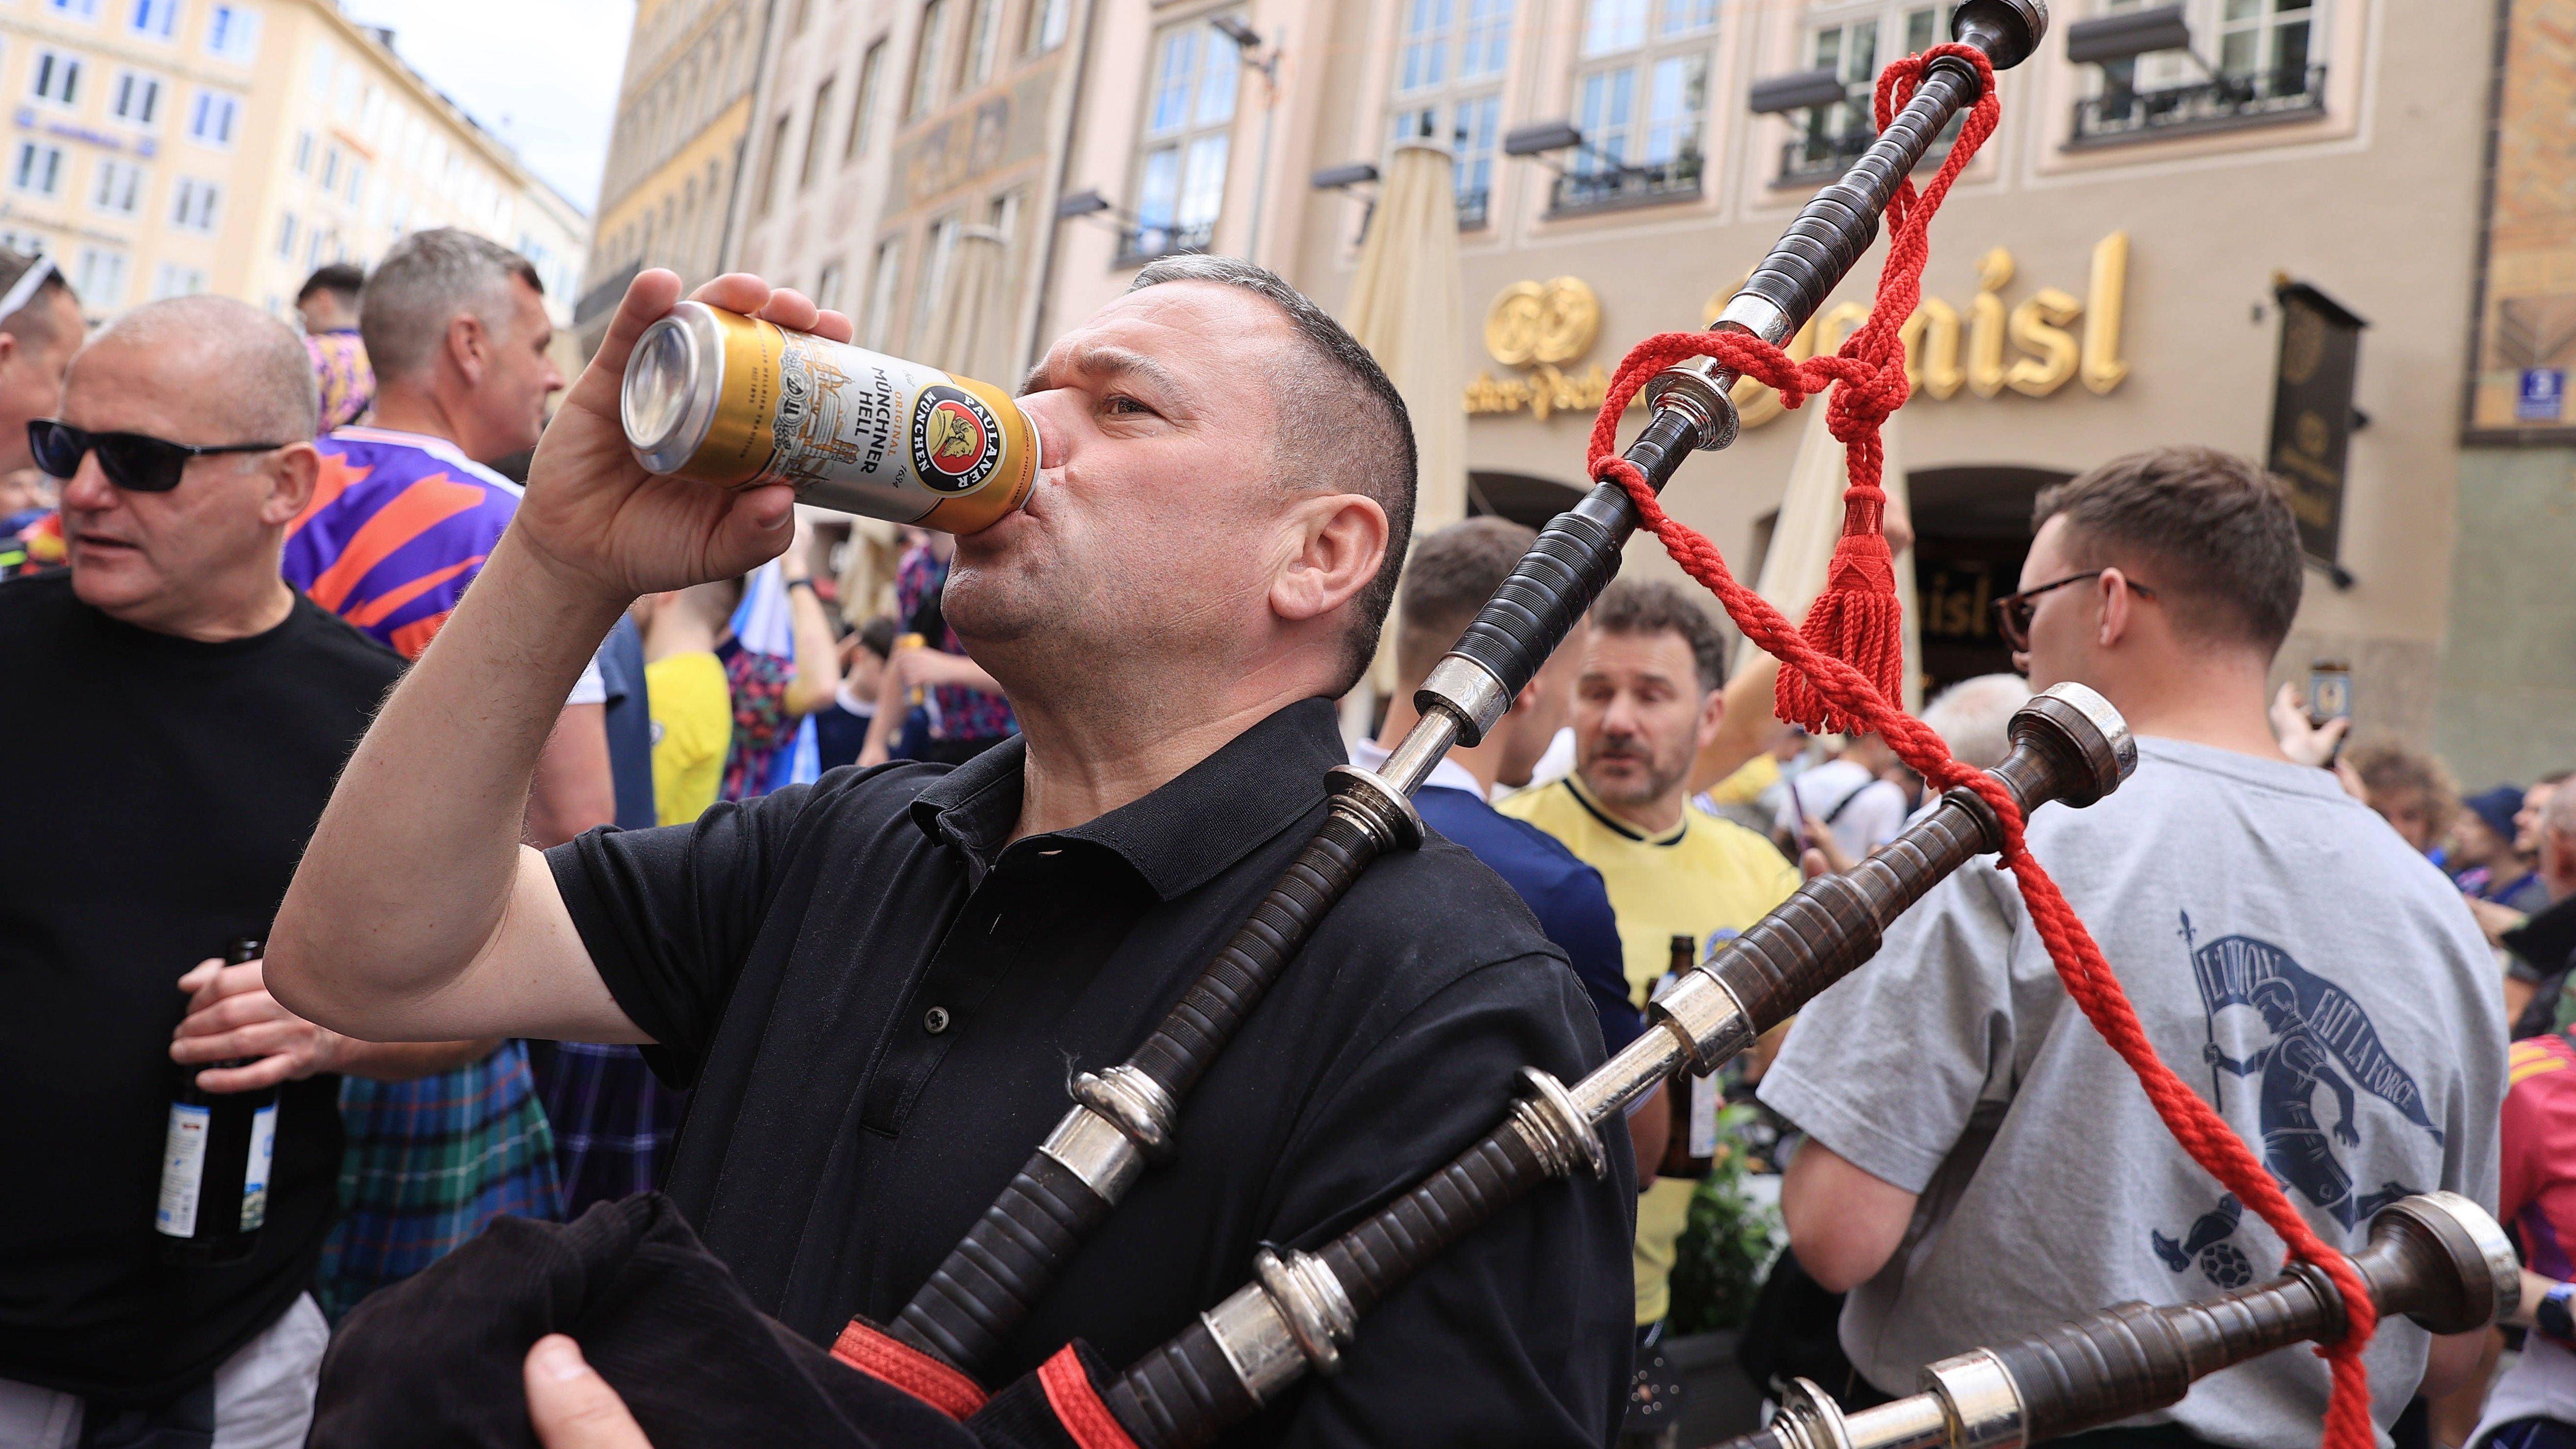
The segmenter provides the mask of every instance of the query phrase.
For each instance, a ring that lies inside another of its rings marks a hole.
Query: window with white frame
[[[209,235],[215,230],[221,198],[221,187],[216,183],[198,178],[182,177],[175,183],[170,224],[176,229]]]
[[[2185,10],[2194,50],[2223,78],[2237,80],[2263,78],[2303,85],[2314,54],[2324,7],[2322,0],[2190,0]],[[2101,90],[2154,91],[2195,83],[2205,78],[2191,55],[2181,51],[2162,51],[2098,65]],[[2168,3],[2172,0],[2104,0],[2098,7],[2099,14],[2117,14]]]
[[[325,149],[319,183],[326,193],[334,191],[338,185],[343,152],[337,145]]]
[[[762,171],[755,215],[762,218],[769,215],[774,205],[782,174],[786,166],[789,136],[793,119],[791,114],[781,114],[775,120],[772,127],[766,164]]]
[[[916,54],[906,98],[904,114],[908,120],[926,114],[938,101],[938,81],[951,0],[926,0],[916,41]]]
[[[1003,0],[967,0],[970,6],[960,61],[958,90],[962,93],[981,86],[991,79],[999,46]]]
[[[366,172],[366,164],[353,159],[350,164],[348,181],[345,193],[346,199],[352,207],[361,206]]]
[[[240,103],[237,97],[219,92],[201,90],[196,94],[191,108],[188,133],[192,139],[209,146],[228,148],[232,143],[239,116]]]
[[[867,47],[860,64],[855,94],[843,152],[844,163],[865,154],[872,138],[873,114],[877,104],[886,41],[880,39]]]
[[[131,0],[129,27],[134,34],[153,39],[168,40],[174,35],[178,11],[177,0]]]
[[[292,155],[292,167],[296,174],[310,176],[316,143],[313,133],[308,130],[298,132]]]
[[[1514,0],[1403,0],[1398,13],[1398,48],[1388,130],[1390,145],[1410,140],[1428,140],[1449,146],[1456,158],[1454,184],[1462,226],[1484,224],[1500,131],[1500,105],[1515,9]]]
[[[159,300],[202,293],[206,288],[206,274],[203,269],[176,263],[163,262],[156,267],[150,300]]]
[[[1805,41],[1804,68],[1833,71],[1845,85],[1845,101],[1809,109],[1792,119],[1799,132],[1782,174],[1794,176],[1837,170],[1875,139],[1873,97],[1877,74],[1885,64],[1947,40],[1951,5],[1877,1],[1869,5],[1823,5],[1810,22]],[[1956,135],[1955,120],[1943,139]]]
[[[1067,34],[1072,0],[1031,0],[1027,13],[1023,50],[1030,54],[1042,53],[1062,43]]]
[[[69,108],[77,105],[84,66],[81,57],[52,49],[42,49],[37,52],[30,82],[32,98],[52,105]]]
[[[244,3],[217,3],[212,7],[205,39],[205,48],[210,54],[232,61],[247,63],[256,55],[259,27],[259,14]]]
[[[119,73],[112,88],[109,109],[113,119],[138,127],[151,127],[157,120],[163,84],[160,78],[128,69]]]
[[[84,20],[95,19],[98,8],[98,0],[45,0],[45,9],[51,14],[61,17]]]
[[[911,342],[916,349],[925,341],[937,311],[951,266],[962,227],[960,217],[951,215],[933,221],[927,230],[925,250],[912,311]]]
[[[1622,167],[1664,168],[1666,180],[1695,182],[1706,148],[1707,95],[1718,19],[1716,0],[1590,0],[1581,34],[1574,121],[1586,144],[1574,157],[1573,172],[1580,177],[1619,173]]]
[[[50,198],[59,195],[65,162],[64,149],[58,145],[36,141],[20,141],[11,170],[11,186],[22,193]]]
[[[276,246],[276,254],[283,259],[292,259],[298,232],[298,221],[293,213],[282,213]]]
[[[141,165],[112,158],[100,158],[90,199],[92,209],[109,215],[131,217],[138,213],[144,188],[145,174]]]
[[[816,89],[810,114],[799,172],[799,191],[810,188],[817,179],[822,161],[828,152],[825,142],[827,124],[836,83],[836,77],[826,77]]]
[[[1151,52],[1154,62],[1135,185],[1137,228],[1121,251],[1131,259],[1206,247],[1223,203],[1231,131],[1242,69],[1238,48],[1204,16],[1164,28],[1156,34]]]
[[[42,256],[48,251],[48,241],[43,233],[20,229],[0,227],[0,246],[25,256]]]
[[[823,265],[818,274],[812,299],[818,308],[840,310],[844,280],[844,265],[837,259]]]
[[[83,248],[79,255],[74,288],[85,305],[94,312],[114,311],[121,303],[128,259],[123,252],[100,248]]]
[[[882,241],[876,250],[866,309],[866,326],[862,341],[868,349],[881,351],[891,344],[892,313],[902,264],[902,238],[894,237]]]

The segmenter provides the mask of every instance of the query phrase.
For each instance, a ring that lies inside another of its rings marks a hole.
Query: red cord
[[[2188,1154],[2283,1238],[2292,1259],[2314,1263],[2331,1277],[2342,1297],[2349,1328],[2341,1342],[2317,1350],[2330,1363],[2333,1386],[2325,1417],[2324,1449],[2372,1449],[2375,1439],[2363,1351],[2377,1324],[2369,1289],[2349,1260],[2320,1239],[2230,1125],[2160,1059],[2102,953],[2051,878],[2029,852],[2019,807],[1998,780],[1953,758],[1938,735],[1894,704],[1871,679],[1800,632],[1766,600],[1734,579],[1713,543],[1665,513],[1640,469],[1617,455],[1615,431],[1629,402],[1652,374],[1688,357],[1707,356],[1777,389],[1791,409],[1836,381],[1828,426],[1846,445],[1853,493],[1876,530],[1881,461],[1877,428],[1908,395],[1898,328],[1918,304],[1929,218],[1998,117],[1990,62],[1974,48],[1950,43],[1893,63],[1879,77],[1875,103],[1881,131],[1912,92],[1928,60],[1950,54],[1973,64],[1985,86],[1947,159],[1918,201],[1909,179],[1890,202],[1891,246],[1870,319],[1835,356],[1794,363],[1777,347],[1744,332],[1662,333],[1644,340],[1622,360],[1590,438],[1590,472],[1625,487],[1645,524],[1686,572],[1714,592],[1747,637],[1781,661],[1784,703],[1792,675],[1821,702],[1828,716],[1862,732],[1876,732],[1935,788],[1971,788],[1989,804],[2002,824],[2001,867],[2012,871],[2034,925],[2070,996],[2108,1044],[2132,1068],[2160,1118]]]

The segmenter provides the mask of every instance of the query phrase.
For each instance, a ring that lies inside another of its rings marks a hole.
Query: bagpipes
[[[2343,1296],[2326,1274],[2302,1263],[2280,1278],[2197,1302],[2159,1307],[2132,1302],[2000,1347],[1982,1348],[1925,1366],[1917,1394],[1848,1414],[1811,1382],[1794,1380],[1777,1415],[1766,1430],[1729,1441],[1718,1449],[2013,1449],[2104,1425],[2177,1403],[2202,1376],[2300,1341],[2339,1341],[2349,1328]],[[2351,1262],[2366,1283],[2377,1314],[2404,1313],[2437,1335],[2468,1331],[2512,1310],[2520,1295],[2519,1261],[2497,1222],[2456,1193],[2437,1192],[2401,1199],[2372,1218],[2368,1245]]]

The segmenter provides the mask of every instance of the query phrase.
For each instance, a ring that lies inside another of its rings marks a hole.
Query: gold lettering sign
[[[2077,378],[2093,393],[2109,395],[2130,371],[2120,353],[2129,244],[2126,232],[2113,232],[2092,247],[2086,298],[2046,285],[2008,306],[2003,295],[2018,273],[2014,257],[2003,247],[1992,248],[1977,261],[1978,289],[1965,313],[1938,297],[1924,297],[1899,330],[1915,398],[1949,401],[1964,389],[1990,399],[2008,390],[2032,397],[2049,397]],[[1516,281],[1496,295],[1485,320],[1485,344],[1497,364],[1530,369],[1519,378],[1480,373],[1464,392],[1469,415],[1529,411],[1541,420],[1558,411],[1596,412],[1608,390],[1609,374],[1596,362],[1578,377],[1559,366],[1581,357],[1595,339],[1601,313],[1597,297],[1586,284],[1568,275],[1546,282]],[[1796,362],[1837,350],[1870,316],[1866,303],[1841,302],[1804,325],[1784,350]],[[1745,428],[1766,425],[1786,412],[1776,393],[1756,380],[1742,379],[1730,393]],[[1701,322],[1712,324],[1731,295],[1732,287],[1709,298]]]

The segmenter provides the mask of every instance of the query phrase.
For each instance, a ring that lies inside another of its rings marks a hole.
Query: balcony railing
[[[2069,149],[2300,119],[2323,113],[2326,66],[2223,75],[2198,83],[2149,91],[2115,88],[2076,102]]]
[[[1214,221],[1209,221],[1186,226],[1148,225],[1121,230],[1115,267],[1138,266],[1164,255],[1206,252],[1213,241]]]
[[[1461,231],[1478,230],[1489,224],[1489,191],[1460,192],[1455,198],[1457,225]]]
[[[1569,172],[1558,175],[1551,188],[1549,218],[1697,199],[1702,193],[1703,158],[1687,152],[1669,162],[1648,166],[1618,166],[1586,173]]]
[[[1774,185],[1788,185],[1825,180],[1843,174],[1877,139],[1876,131],[1858,130],[1839,134],[1801,135],[1783,145],[1780,171]]]

